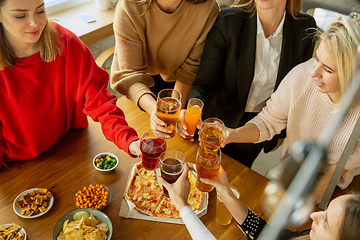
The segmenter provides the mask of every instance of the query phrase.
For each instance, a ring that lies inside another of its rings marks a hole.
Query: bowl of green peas
[[[117,156],[113,154],[108,152],[103,152],[105,153],[101,153],[95,156],[93,160],[93,165],[96,170],[103,174],[108,174],[114,171],[114,170],[117,166],[119,162],[119,161]]]

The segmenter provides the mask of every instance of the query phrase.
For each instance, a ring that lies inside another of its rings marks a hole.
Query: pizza
[[[158,185],[155,171],[145,170],[141,162],[135,165],[135,171],[130,180],[126,190],[126,198],[135,205],[135,209],[142,213],[147,215],[156,217],[175,218],[180,218],[180,214],[173,203],[172,203],[171,199],[165,196],[161,187]],[[194,211],[200,208],[204,197],[204,193],[200,191],[196,188],[196,178],[195,174],[190,171],[188,175],[191,186],[191,188],[188,199],[188,202],[190,206]]]

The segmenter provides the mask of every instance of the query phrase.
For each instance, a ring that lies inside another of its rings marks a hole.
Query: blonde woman
[[[277,88],[280,82],[293,67],[311,58],[314,46],[313,38],[309,34],[316,26],[314,18],[301,12],[301,0],[237,0],[231,8],[222,10],[217,20],[209,34],[205,45],[199,69],[189,94],[189,98],[196,97],[204,101],[203,118],[216,117],[222,120],[227,126],[235,128],[243,125],[255,116],[265,105],[270,96]],[[279,136],[275,136],[271,142],[254,144],[250,143],[233,143],[226,146],[222,151],[250,168],[262,148],[266,152],[273,150],[282,140],[278,141]],[[179,135],[185,137],[187,131],[182,131]],[[285,131],[280,138],[285,138]]]
[[[166,125],[155,115],[156,95],[163,88],[174,88],[182,94],[182,106],[186,104],[191,85],[196,75],[207,34],[212,26],[219,12],[219,6],[215,0],[120,0],[116,7],[114,21],[114,28],[116,43],[115,52],[111,70],[111,83],[114,90],[128,97],[142,109],[151,115],[151,127],[166,133],[172,133],[166,128],[162,126]]]
[[[234,129],[228,129],[223,145],[233,142],[260,142],[265,141],[286,128],[287,136],[282,149],[282,159],[286,156],[287,151],[298,139],[316,141],[323,132],[330,127],[332,120],[335,116],[337,107],[350,81],[353,73],[356,59],[356,50],[360,43],[360,23],[357,18],[341,17],[332,24],[328,30],[321,34],[314,52],[314,58],[297,66],[286,76],[268,102],[266,107],[254,118],[242,127]],[[358,102],[348,113],[339,130],[334,137],[330,146],[327,151],[327,158],[328,168],[316,187],[314,194],[316,201],[320,202],[332,175],[349,138],[360,115],[360,109]],[[360,166],[360,145],[358,140],[346,164],[343,172],[337,184],[341,189],[345,189],[351,182],[354,176],[355,168]]]
[[[88,124],[87,116],[100,123],[105,137],[116,144],[119,148],[132,155],[140,154],[139,143],[136,131],[127,125],[123,112],[116,105],[117,98],[107,91],[108,75],[105,71],[97,66],[90,51],[78,37],[68,30],[55,23],[48,21],[43,0],[0,0],[0,83],[0,166],[6,161],[22,160],[34,158],[54,145],[71,128],[85,128]]]

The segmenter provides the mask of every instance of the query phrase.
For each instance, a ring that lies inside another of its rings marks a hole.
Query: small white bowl
[[[108,174],[112,173],[117,166],[118,166],[119,162],[119,160],[117,156],[113,154],[108,152],[103,152],[105,153],[101,153],[97,155],[93,158],[93,164],[94,168],[100,172],[100,173],[104,174]],[[116,163],[114,167],[110,169],[102,169],[97,167],[95,161],[99,156],[101,156],[102,155],[109,155],[109,156],[114,158],[116,159]]]
[[[21,228],[17,233],[18,235],[24,233],[24,240],[28,239],[27,238],[27,235],[25,229],[24,228],[20,226]],[[0,227],[3,227],[12,226],[12,224],[2,224],[4,225],[0,225]]]

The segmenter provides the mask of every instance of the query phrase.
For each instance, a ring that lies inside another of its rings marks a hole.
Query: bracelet
[[[246,218],[242,224],[237,223],[238,226],[242,231],[245,235],[249,235],[254,238],[258,238],[257,237],[260,233],[263,227],[265,226],[266,222],[266,221],[262,219],[255,213],[252,210],[248,209],[248,214]]]

